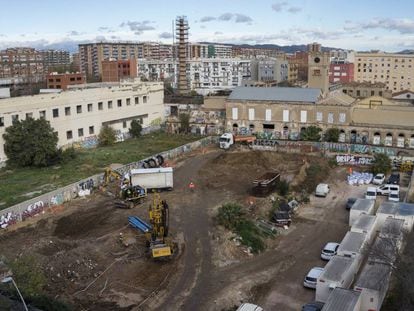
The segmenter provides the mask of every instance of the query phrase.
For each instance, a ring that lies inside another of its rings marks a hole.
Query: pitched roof
[[[228,99],[231,100],[271,101],[297,102],[314,103],[318,100],[321,95],[321,90],[314,88],[306,88],[284,87],[268,87],[264,88],[254,87],[238,87],[233,90]]]

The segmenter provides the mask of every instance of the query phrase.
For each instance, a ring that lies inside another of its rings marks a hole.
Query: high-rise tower
[[[188,23],[186,16],[178,16],[176,19],[176,37],[178,64],[178,78],[177,80],[178,84],[178,88],[179,94],[185,94],[189,93],[188,83],[187,76],[187,61],[188,39],[188,32],[189,28]]]

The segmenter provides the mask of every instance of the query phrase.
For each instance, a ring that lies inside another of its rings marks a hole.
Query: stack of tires
[[[158,155],[154,157],[146,160],[142,163],[142,168],[156,168],[161,167],[164,163],[164,159],[162,155]]]

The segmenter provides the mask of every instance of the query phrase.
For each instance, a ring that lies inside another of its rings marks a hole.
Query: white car
[[[311,269],[305,278],[303,283],[304,287],[306,287],[314,289],[316,288],[317,280],[323,272],[325,268],[315,267]]]
[[[388,200],[394,202],[398,202],[400,201],[399,192],[400,191],[392,191],[389,193]]]
[[[316,196],[326,197],[330,190],[329,185],[327,184],[318,184],[316,188],[315,195]]]
[[[384,183],[385,179],[385,174],[380,173],[376,175],[375,176],[372,181],[373,184],[380,185]]]
[[[257,305],[249,303],[243,303],[243,304],[239,306],[239,308],[235,311],[264,311],[262,310],[264,309]]]
[[[321,258],[328,261],[335,255],[336,255],[340,244],[334,242],[330,242],[326,244],[321,253]]]

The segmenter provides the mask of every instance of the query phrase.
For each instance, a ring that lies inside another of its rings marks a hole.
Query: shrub
[[[134,120],[131,121],[129,132],[132,138],[137,138],[141,136],[142,126],[139,120],[134,119]]]
[[[337,128],[330,128],[328,129],[327,129],[324,135],[324,140],[327,142],[338,142],[340,133],[340,130]]]
[[[116,141],[116,134],[115,130],[111,127],[107,125],[106,125],[102,127],[98,136],[99,145],[102,146],[108,146],[113,145]]]
[[[219,224],[224,226],[226,229],[230,229],[231,230],[235,229],[237,225],[243,218],[243,213],[241,209],[241,206],[235,203],[226,203],[219,208],[219,211],[217,217]]]
[[[373,173],[375,174],[382,173],[387,174],[390,170],[391,172],[391,167],[392,167],[390,158],[385,154],[383,153],[377,153],[374,155],[374,159],[371,168]]]
[[[10,267],[13,273],[13,277],[20,289],[24,295],[31,296],[35,297],[41,294],[43,289],[46,284],[46,279],[42,272],[40,267],[36,263],[36,259],[32,256],[23,256],[16,259],[10,263]]]
[[[286,196],[288,194],[289,190],[289,184],[286,180],[282,179],[281,181],[280,179],[279,186],[279,194],[282,196]]]

